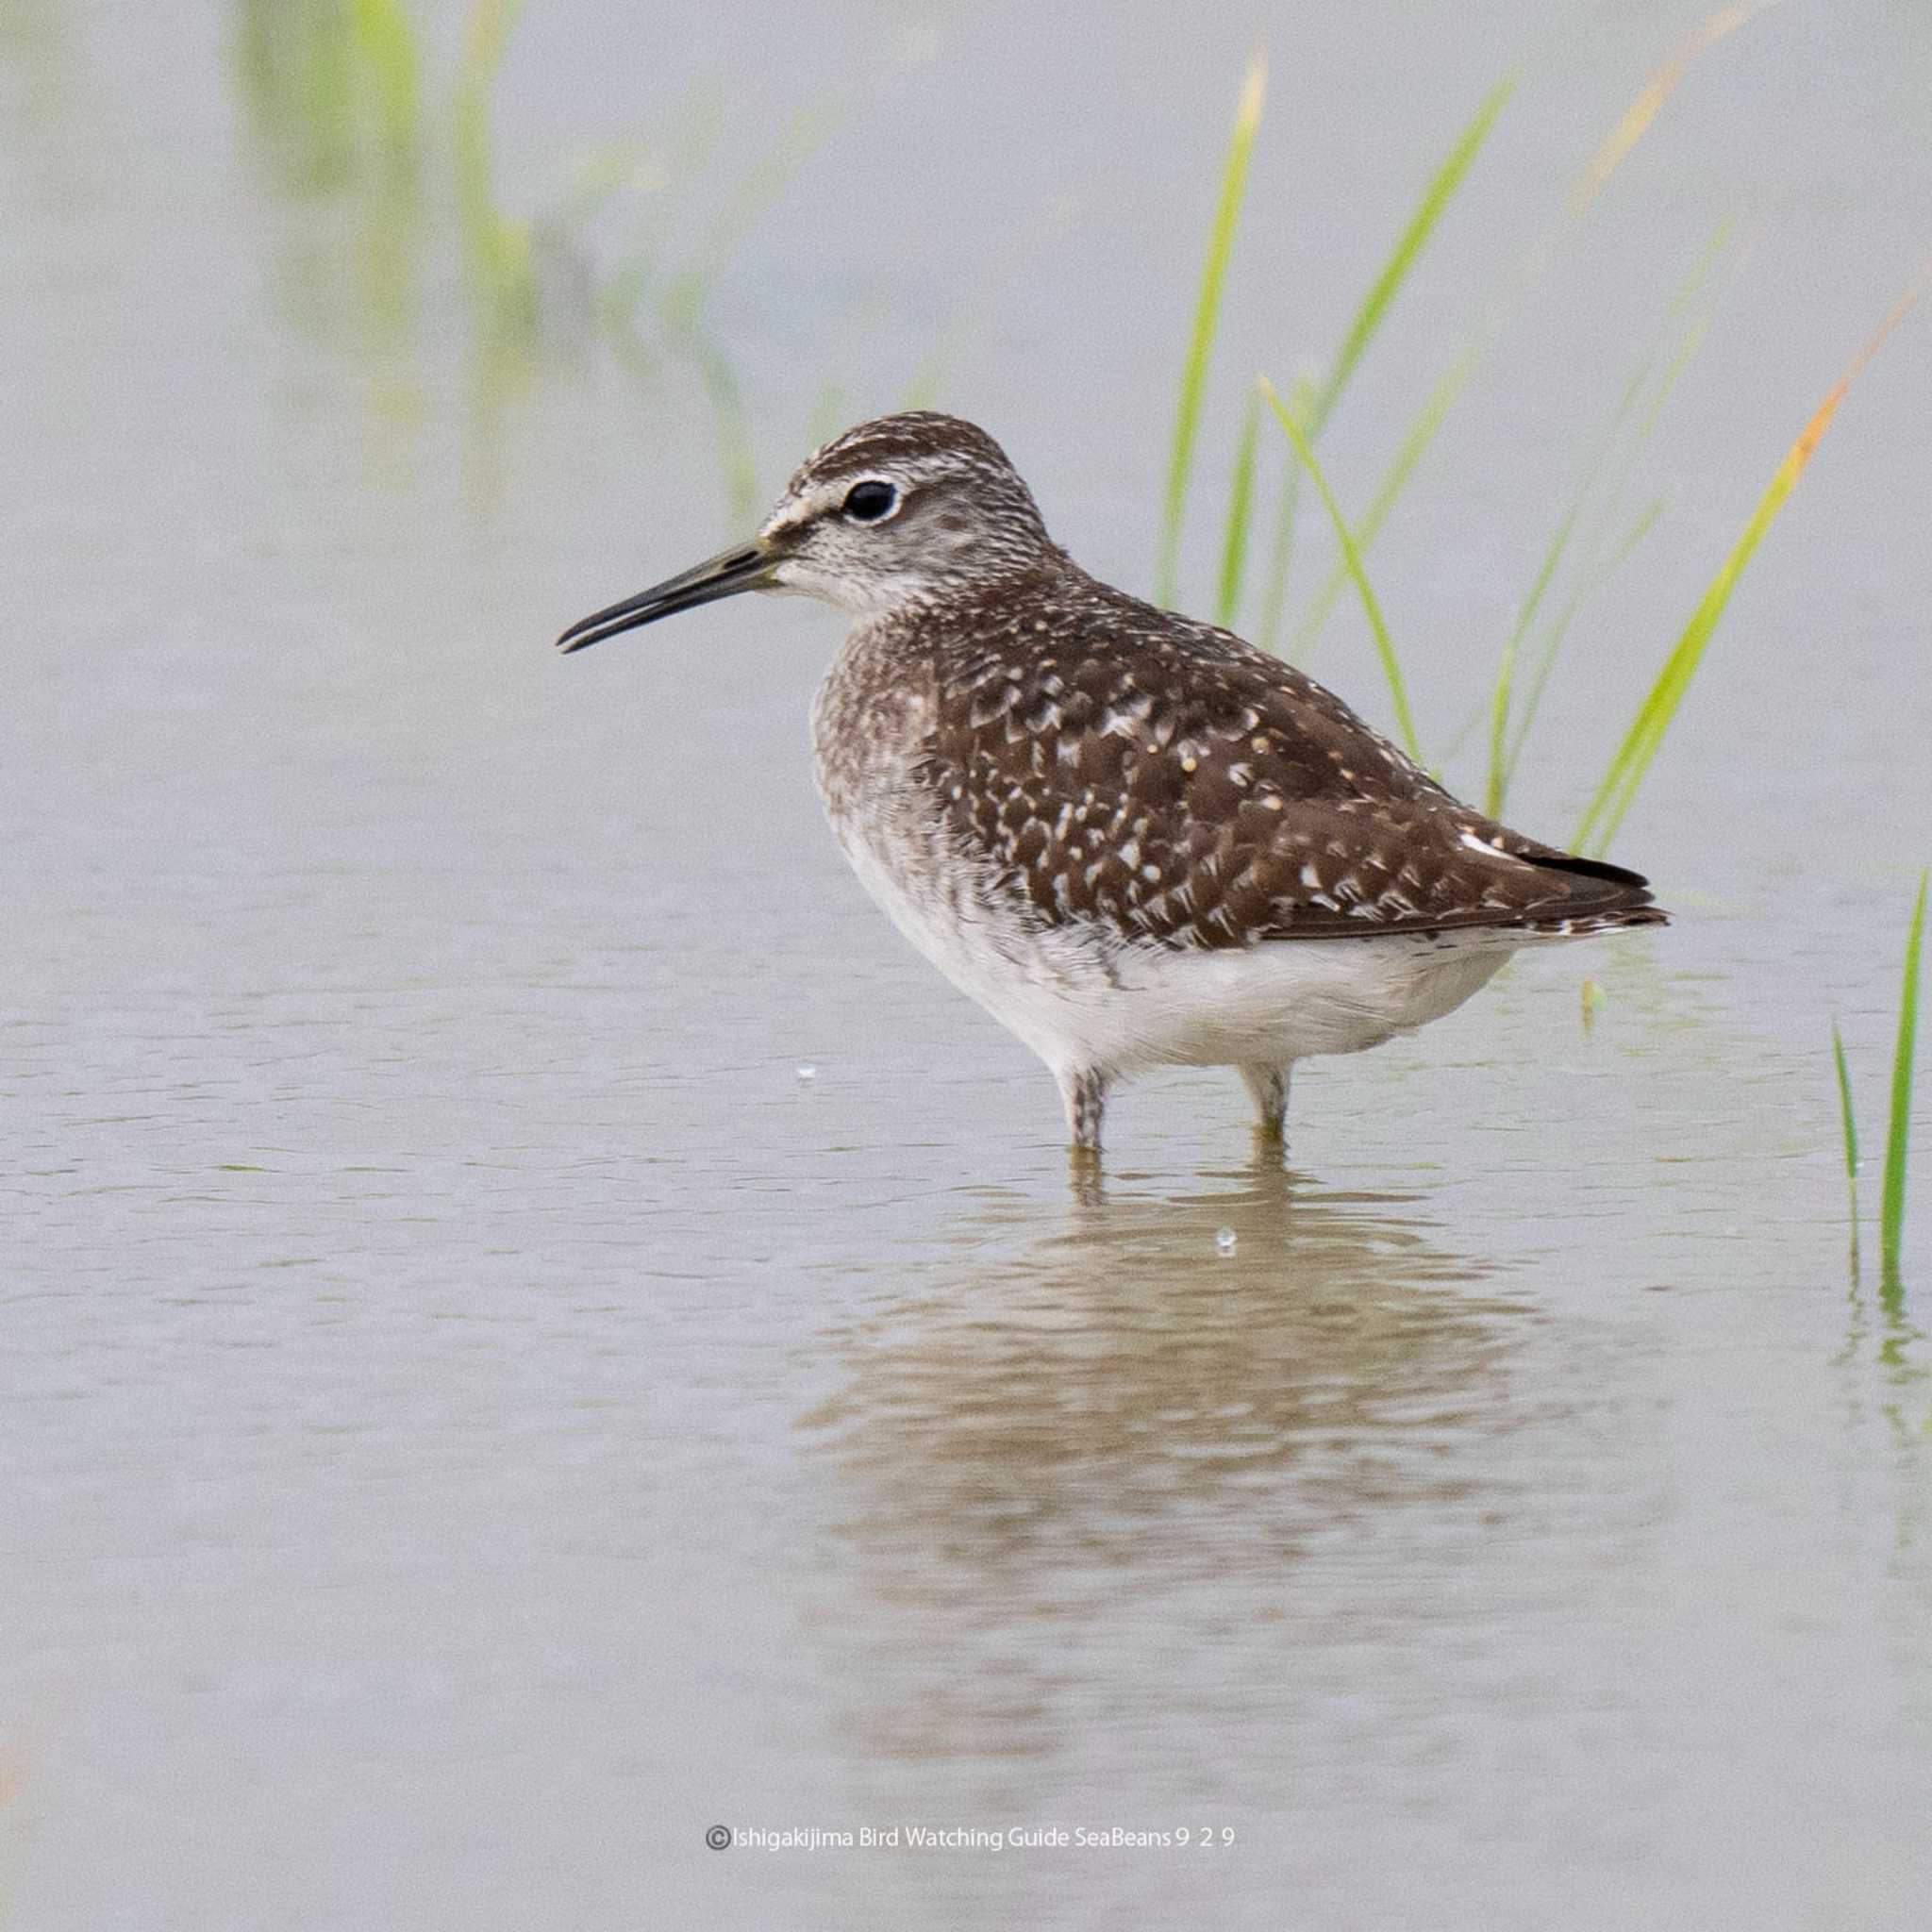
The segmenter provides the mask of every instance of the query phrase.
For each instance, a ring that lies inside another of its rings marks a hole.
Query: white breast
[[[1091,925],[1042,925],[1030,905],[1011,899],[944,846],[939,830],[834,813],[833,826],[860,881],[916,949],[1054,1068],[1103,1068],[1121,1074],[1155,1065],[1283,1065],[1307,1056],[1360,1051],[1441,1017],[1466,1001],[1492,976],[1513,947],[1497,932],[1259,943],[1243,949],[1197,950],[1117,941]]]

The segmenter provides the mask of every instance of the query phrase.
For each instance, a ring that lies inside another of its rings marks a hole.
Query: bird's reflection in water
[[[1354,1591],[1337,1581],[1397,1516],[1431,1543],[1458,1523],[1474,1537],[1509,1507],[1506,1483],[1486,1469],[1480,1444],[1525,1419],[1508,1394],[1507,1358],[1531,1317],[1524,1303],[1482,1289],[1483,1269],[1435,1245],[1398,1197],[1341,1193],[1260,1165],[1212,1191],[1170,1197],[1091,1190],[1070,1208],[992,1204],[953,1231],[973,1254],[848,1333],[846,1387],[807,1422],[838,1469],[836,1583],[819,1625],[848,1680],[867,1686],[853,1726],[871,1753],[1008,1756],[1050,1750],[1088,1700],[1144,1696],[1140,1717],[1252,1699],[1315,1622],[1362,1635]],[[1387,1614],[1387,1598],[1359,1607],[1368,1620]]]

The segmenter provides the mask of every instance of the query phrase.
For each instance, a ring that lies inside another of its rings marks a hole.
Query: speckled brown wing
[[[1055,575],[1045,601],[1007,599],[952,611],[935,657],[938,710],[920,774],[961,844],[997,866],[1002,888],[1026,896],[1047,922],[1099,922],[1126,939],[1201,948],[1239,947],[1263,941],[1419,933],[1477,927],[1578,932],[1664,922],[1639,874],[1562,853],[1499,826],[1460,804],[1319,684],[1227,633],[1162,613],[1072,572]]]

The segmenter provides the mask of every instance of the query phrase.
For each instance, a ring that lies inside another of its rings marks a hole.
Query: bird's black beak
[[[763,539],[724,552],[634,596],[591,614],[570,627],[558,641],[558,649],[567,654],[685,609],[769,584],[779,557]]]

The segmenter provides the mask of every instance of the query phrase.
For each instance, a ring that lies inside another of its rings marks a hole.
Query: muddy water
[[[1875,1139],[1909,881],[1931,851],[1923,320],[1871,368],[1752,574],[1620,846],[1682,915],[1673,931],[1524,963],[1422,1039],[1302,1077],[1290,1172],[1255,1165],[1232,1078],[1176,1074],[1120,1102],[1105,1188],[1070,1191],[1045,1076],[902,949],[838,862],[811,802],[802,718],[837,631],[807,607],[729,605],[563,664],[546,651],[560,624],[717,546],[735,527],[704,373],[669,354],[640,379],[569,325],[568,263],[545,258],[545,340],[488,349],[433,164],[419,210],[338,178],[250,96],[231,11],[5,4],[0,42],[8,698],[0,712],[5,924],[0,1725],[8,1928],[1008,1924],[1907,1926],[1932,1894],[1932,1185],[1922,1161],[1902,1301],[1852,1282],[1825,1034],[1840,1015]],[[1174,364],[1224,118],[1255,17],[1219,8],[1182,44],[1161,8],[792,8],[778,28],[710,9],[532,5],[500,80],[497,185],[518,209],[565,186],[568,158],[724,82],[719,147],[680,207],[714,206],[791,112],[837,104],[843,119],[738,250],[707,308],[768,489],[830,416],[893,407],[942,343],[942,399],[1001,433],[1085,561],[1145,584]],[[1919,262],[1932,193],[1926,23],[1881,6],[1776,9],[1707,54],[1512,324],[1376,556],[1431,744],[1453,741],[1530,575],[1581,446],[1717,220],[1749,243],[1642,471],[1669,507],[1619,590],[1580,620],[1513,815],[1560,837],[1641,686],[1805,415]],[[1460,116],[1513,63],[1524,78],[1490,153],[1326,440],[1339,487],[1358,499],[1415,401],[1691,8],[1354,7],[1274,24],[1275,71],[1222,373],[1318,357]],[[1374,660],[1344,614],[1315,667],[1374,710]],[[901,1831],[899,1845],[704,1846],[710,1825],[744,1833]],[[1200,515],[1189,562],[1203,603],[1218,532]],[[1233,427],[1221,408],[1204,465],[1218,489]]]

